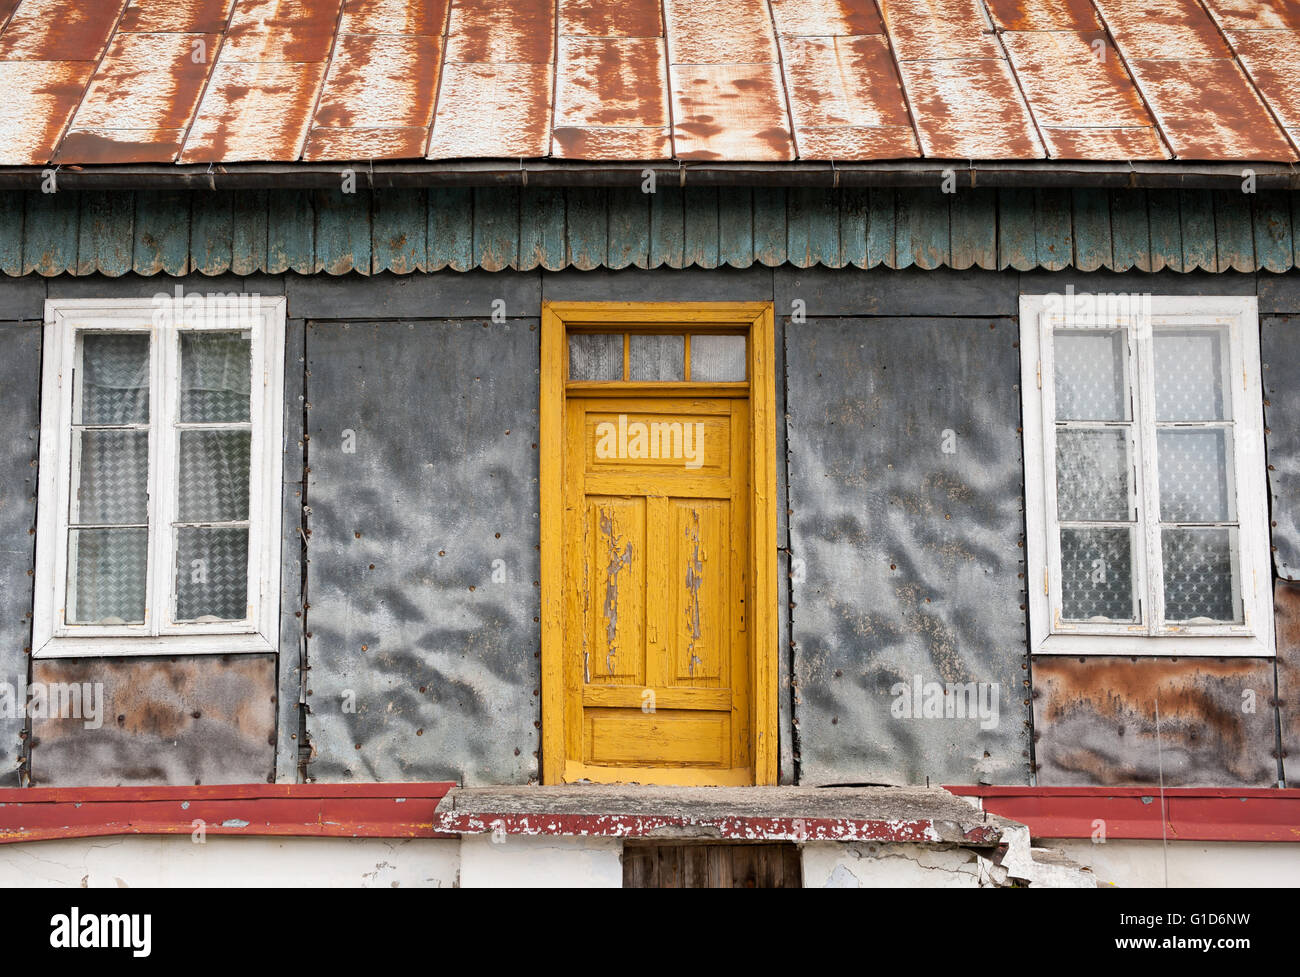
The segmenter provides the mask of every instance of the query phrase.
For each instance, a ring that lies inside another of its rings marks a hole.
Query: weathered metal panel
[[[479,319],[456,321],[309,323],[307,331],[311,532],[308,547],[308,728],[314,756],[307,776],[320,781],[453,779],[467,784],[516,784],[536,778],[540,695],[537,489],[538,332],[536,320],[513,319],[501,324]]]
[[[1271,504],[1272,546],[1274,566],[1278,575],[1286,580],[1300,580],[1300,315],[1263,315],[1261,325],[1261,353],[1264,394],[1265,440]]]
[[[499,300],[504,303],[505,315],[509,317],[536,315],[540,308],[541,296],[540,273],[494,272],[476,270],[460,274],[419,274],[400,276],[387,273],[371,276],[286,276],[285,287],[289,317],[309,319],[381,319],[428,318],[434,311],[446,317],[489,316],[499,310],[493,305]]]
[[[1142,786],[1191,787],[1270,786],[1278,780],[1275,713],[1270,704],[1275,686],[1271,659],[1231,658],[1136,658],[1037,656],[1032,661],[1035,753],[1038,786]]]
[[[1029,749],[1023,578],[1023,472],[1019,434],[1018,331],[1012,318],[815,319],[786,325],[790,500],[790,554],[793,567],[792,628],[801,783],[1027,783]],[[941,702],[944,683],[976,683],[986,718],[909,718],[914,688],[933,690],[937,682]]]
[[[38,455],[41,340],[40,323],[5,323],[0,324],[0,390],[4,391],[4,409],[0,414],[0,451],[4,452],[0,466],[0,683],[0,701],[7,707],[0,710],[0,787],[20,787],[20,767],[24,751],[23,731],[25,720],[18,705],[28,677],[33,589],[35,506]]]
[[[303,422],[305,410],[305,323],[299,318],[287,322],[286,335],[282,445],[281,540],[279,647],[277,666],[275,781],[282,783],[298,783],[301,713],[306,687],[303,683],[308,673],[303,670],[306,550],[303,525],[306,449]]]
[[[1290,582],[1276,581],[1274,592],[1276,628],[1276,650],[1277,714],[1279,722],[1282,755],[1281,764],[1286,785],[1293,787],[1300,786],[1300,587]]]
[[[171,785],[273,782],[275,767],[276,659],[274,655],[198,655],[181,657],[46,659],[32,661],[33,684],[75,683],[83,688],[82,718],[32,718],[32,786],[74,786]],[[98,717],[87,718],[84,691],[88,687],[103,710]]]
[[[905,315],[928,316],[1018,316],[1018,276],[1013,272],[991,273],[974,270],[937,269],[929,272],[913,269],[895,271],[882,269],[868,274],[815,267],[802,269],[786,265],[774,271],[775,307],[778,315],[798,314],[801,309],[793,303],[801,299],[803,313],[808,316],[882,316]]]

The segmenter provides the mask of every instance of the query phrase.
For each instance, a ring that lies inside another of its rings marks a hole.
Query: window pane
[[[1124,528],[1061,529],[1062,595],[1062,617],[1067,620],[1082,622],[1095,620],[1118,621],[1136,621],[1133,585],[1132,531]]]
[[[68,576],[69,594],[66,621],[70,624],[138,624],[144,621],[147,562],[148,530],[142,529],[73,529],[70,535]]]
[[[179,522],[213,522],[246,520],[249,514],[251,435],[249,431],[184,430],[180,433],[179,486]]]
[[[75,421],[82,424],[116,424],[149,423],[150,341],[148,334],[104,334],[84,333],[81,338],[82,352],[80,394]]]
[[[650,335],[633,333],[630,338],[629,359],[630,379],[636,381],[681,381],[684,377],[685,344],[683,335]]]
[[[1126,430],[1076,430],[1058,429],[1057,434],[1057,504],[1059,519],[1063,521],[1130,521],[1133,517],[1129,488],[1131,466],[1128,457],[1128,435]]]
[[[1228,419],[1228,404],[1225,397],[1226,343],[1227,336],[1223,328],[1204,328],[1190,329],[1156,329],[1153,336],[1156,420],[1161,421],[1187,421]]]
[[[569,379],[576,381],[598,381],[621,380],[623,376],[623,334],[575,334],[569,337]]]
[[[104,430],[74,431],[74,454],[78,461],[77,474],[78,482],[74,485],[71,522],[84,524],[141,524],[147,522],[148,489],[148,432],[143,430],[118,431]]]
[[[726,382],[746,380],[746,337],[739,335],[692,335],[691,340],[691,381]]]
[[[1220,429],[1165,429],[1158,432],[1158,472],[1160,491],[1160,519],[1167,522],[1225,522],[1234,520],[1228,483],[1230,432]]]
[[[1163,529],[1162,548],[1164,569],[1165,619],[1171,621],[1189,621],[1195,619],[1207,619],[1220,622],[1235,622],[1241,620],[1235,596],[1237,590],[1233,577],[1233,553],[1236,543],[1236,530],[1227,528],[1191,529],[1171,529]]]
[[[1129,420],[1129,405],[1125,390],[1124,371],[1124,333],[1120,330],[1059,330],[1054,333],[1054,361],[1056,416],[1057,420]]]
[[[180,335],[181,380],[179,421],[184,422],[244,422],[250,419],[251,341],[247,334],[236,332],[215,333],[182,331]]]
[[[242,620],[247,617],[248,529],[208,529],[182,528],[177,530],[176,621]]]

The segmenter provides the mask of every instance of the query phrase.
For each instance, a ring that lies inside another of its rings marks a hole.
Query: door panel
[[[566,780],[736,784],[752,782],[749,642],[744,626],[749,534],[748,400],[740,399],[569,399],[566,410],[565,584]]]

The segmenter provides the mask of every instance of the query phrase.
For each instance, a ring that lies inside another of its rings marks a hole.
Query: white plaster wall
[[[189,835],[139,836],[58,840],[0,845],[0,889],[30,887],[281,887],[450,887],[457,884],[460,843],[454,839],[250,838],[211,836],[196,844]]]
[[[1222,887],[1300,887],[1300,844],[1224,842],[1169,842],[1168,847],[1168,886],[1177,888]],[[1079,839],[1036,839],[1036,844],[1061,850],[1076,863],[1093,869],[1100,885],[1124,887],[1166,887],[1165,847],[1160,840],[1111,840],[1101,845]]]
[[[805,888],[976,888],[980,884],[978,860],[972,852],[955,849],[932,848],[925,845],[905,844],[817,842],[805,844],[801,853]]]
[[[553,836],[532,836],[479,834],[461,836],[461,886],[465,888],[507,887],[530,888],[560,887],[618,888],[622,886],[622,843],[621,839]]]

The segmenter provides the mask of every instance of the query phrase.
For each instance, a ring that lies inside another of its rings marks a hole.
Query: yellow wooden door
[[[566,405],[564,520],[565,616],[565,781],[738,785],[754,783],[750,644],[747,609],[750,527],[749,400],[742,398],[572,398]]]

